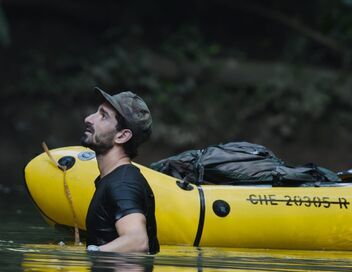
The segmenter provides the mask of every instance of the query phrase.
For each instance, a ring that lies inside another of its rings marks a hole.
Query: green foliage
[[[209,57],[217,56],[221,51],[221,46],[215,43],[208,46],[198,28],[194,26],[183,26],[177,32],[171,33],[161,45],[161,52],[167,55],[176,59],[195,61],[199,62],[201,61],[206,62]]]
[[[14,93],[34,98],[39,96],[73,105],[85,97],[87,103],[94,100],[92,88],[97,85],[110,90],[132,90],[145,97],[153,112],[156,139],[178,147],[205,142],[209,143],[241,137],[252,137],[257,140],[269,139],[274,135],[281,141],[292,141],[303,124],[321,124],[331,122],[338,126],[341,120],[350,120],[349,113],[352,108],[350,89],[341,87],[349,76],[344,74],[334,77],[317,76],[305,70],[306,66],[316,67],[318,73],[324,74],[323,67],[339,67],[340,56],[302,32],[290,30],[274,18],[266,18],[255,13],[243,13],[239,19],[231,24],[221,20],[221,15],[213,14],[220,23],[212,31],[217,34],[211,35],[207,23],[194,23],[193,18],[178,25],[162,31],[149,28],[137,20],[131,23],[112,25],[100,34],[93,35],[99,42],[87,49],[67,30],[67,40],[73,39],[70,43],[61,43],[62,48],[36,48],[37,44],[28,49],[25,61],[19,69],[21,80],[2,89],[2,94],[7,95]],[[270,0],[267,7],[297,20],[304,26],[343,45],[352,43],[351,1],[315,1],[299,4],[295,2]],[[221,60],[231,60],[234,66],[253,59],[275,71],[277,61],[289,68],[263,80],[255,80],[263,71],[253,66],[249,69],[241,71],[244,77],[255,78],[241,83],[232,80],[238,74],[228,75],[228,82],[224,79],[213,80],[223,68]],[[9,38],[5,17],[0,11],[0,39],[4,44]],[[250,21],[256,26],[247,32],[245,16],[252,16]],[[153,10],[153,17],[162,17],[162,11]],[[231,12],[236,11],[236,5],[225,5]],[[334,121],[331,112],[340,117]],[[208,1],[200,4],[211,6]],[[340,70],[333,70],[336,75]]]

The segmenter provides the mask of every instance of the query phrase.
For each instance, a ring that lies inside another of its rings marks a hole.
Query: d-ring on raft
[[[161,245],[186,245],[245,248],[298,249],[321,250],[352,250],[352,184],[337,184],[333,187],[271,187],[216,185],[206,185],[198,186],[186,183],[138,164],[134,164],[142,171],[154,193],[158,236]],[[51,162],[44,152],[29,162],[25,169],[25,179],[29,194],[48,223],[74,227],[74,221],[70,205],[67,200],[63,183],[63,172]],[[70,190],[79,228],[85,231],[85,219],[89,203],[95,189],[94,180],[99,174],[94,154],[91,150],[79,146],[54,149],[50,151],[55,160],[66,165],[66,180]]]

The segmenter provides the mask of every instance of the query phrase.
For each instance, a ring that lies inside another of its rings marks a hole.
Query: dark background
[[[93,86],[113,91],[133,90],[146,100],[153,114],[154,130],[152,140],[143,146],[137,161],[146,164],[185,150],[233,140],[254,142],[267,146],[288,163],[293,165],[314,162],[336,171],[352,167],[352,83],[351,79],[352,51],[352,0],[338,0],[284,1],[280,0],[232,1],[228,0],[150,1],[132,0],[128,1],[38,0],[1,0],[0,5],[0,79],[1,128],[0,190],[11,190],[12,185],[22,185],[23,167],[35,155],[42,152],[41,145],[43,139],[52,148],[79,144],[83,128],[83,118],[97,107]]]

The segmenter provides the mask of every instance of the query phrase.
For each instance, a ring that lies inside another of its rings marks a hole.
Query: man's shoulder
[[[145,182],[146,180],[139,168],[132,164],[127,164],[120,166],[113,170],[109,176],[107,176],[107,180],[109,184],[115,183],[113,184],[136,183]]]
[[[119,169],[118,174],[110,175],[108,180],[105,181],[106,185],[105,189],[107,193],[107,197],[111,197],[115,200],[123,200],[130,199],[143,198],[145,194],[146,190],[148,190],[149,186],[147,181],[141,173],[138,167],[131,165],[125,165]]]
[[[143,177],[143,176],[139,168],[132,164],[126,164],[118,167],[113,171],[115,175],[120,175],[124,177],[125,178],[136,176],[137,177]]]

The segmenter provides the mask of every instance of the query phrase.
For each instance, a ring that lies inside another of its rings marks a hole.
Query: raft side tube
[[[200,246],[215,246],[220,244],[227,247],[265,248],[286,249],[309,249],[352,250],[352,191],[350,187],[327,188],[329,187],[315,188],[300,187],[292,188],[271,188],[237,187],[235,191],[229,190],[227,186],[203,186],[206,200],[206,213],[203,234]],[[224,217],[219,217],[211,208],[213,203],[220,199],[230,204],[230,213]]]

